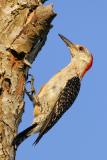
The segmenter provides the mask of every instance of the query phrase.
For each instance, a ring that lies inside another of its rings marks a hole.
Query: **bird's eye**
[[[80,51],[84,51],[84,47],[80,46],[79,49]]]

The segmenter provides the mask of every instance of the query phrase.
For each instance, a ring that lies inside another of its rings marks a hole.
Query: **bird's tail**
[[[29,127],[17,135],[13,140],[12,145],[14,145],[16,149],[17,149],[20,144],[27,138],[31,135],[33,134],[33,129],[39,124],[33,124],[33,125]]]

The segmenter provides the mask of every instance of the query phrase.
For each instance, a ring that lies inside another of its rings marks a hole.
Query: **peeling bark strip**
[[[23,59],[26,58],[32,63],[40,50],[44,44],[46,40],[47,35],[51,27],[51,22],[53,18],[57,15],[54,13],[51,5],[44,6],[37,0],[0,0],[0,160],[15,160],[15,149],[11,144],[13,139],[17,132],[18,126],[21,120],[22,115],[24,108],[24,91],[28,69],[24,63]]]

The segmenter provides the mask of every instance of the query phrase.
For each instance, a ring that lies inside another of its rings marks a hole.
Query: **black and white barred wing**
[[[76,98],[79,92],[80,88],[80,81],[79,77],[74,77],[68,81],[65,87],[61,92],[55,105],[53,108],[53,109],[45,121],[40,131],[39,135],[34,143],[35,144],[37,144],[45,133],[47,133],[55,124],[62,116],[70,107],[72,105]]]

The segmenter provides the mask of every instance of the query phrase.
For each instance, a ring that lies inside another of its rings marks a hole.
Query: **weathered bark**
[[[18,127],[24,110],[24,91],[25,85],[27,78],[28,68],[25,64],[23,59],[27,58],[31,64],[44,44],[46,40],[47,35],[51,27],[52,27],[50,23],[55,16],[51,5],[44,6],[36,0],[0,0],[0,160],[15,160],[15,149],[12,145],[12,141],[17,132]]]

